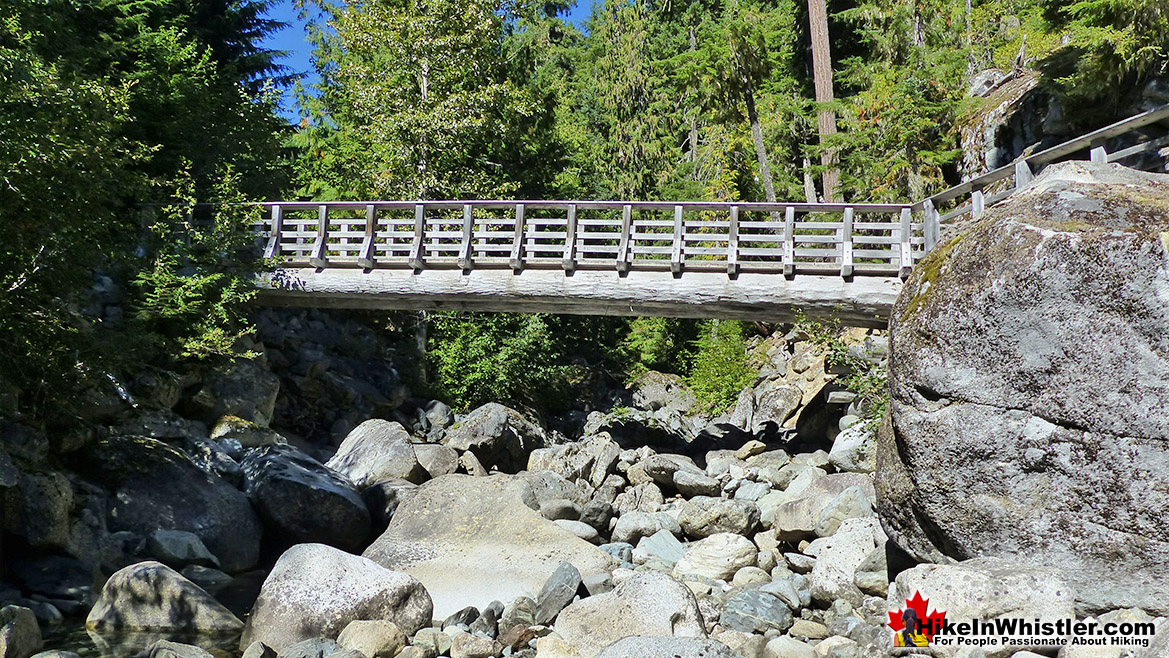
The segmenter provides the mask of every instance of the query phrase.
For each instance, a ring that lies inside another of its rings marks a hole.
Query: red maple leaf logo
[[[915,591],[912,598],[906,600],[906,609],[913,609],[919,621],[919,628],[928,641],[932,641],[936,632],[940,630],[946,615],[945,611],[935,610],[927,614],[929,600],[921,597],[920,592]],[[905,627],[902,618],[904,609],[899,609],[895,611],[888,612],[889,620],[889,626],[895,633],[900,631]]]

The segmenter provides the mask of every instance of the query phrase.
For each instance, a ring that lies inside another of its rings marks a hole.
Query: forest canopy
[[[278,114],[279,87],[295,84],[263,41],[282,26],[267,17],[270,0],[11,0],[0,4],[0,220],[0,375],[30,401],[65,397],[85,380],[130,364],[246,356],[251,273],[258,267],[244,231],[253,214],[221,202],[284,198],[333,199],[540,198],[683,200],[821,199],[831,173],[835,195],[857,202],[919,197],[959,181],[961,121],[983,102],[967,94],[971,80],[985,69],[1039,76],[1041,88],[1086,130],[1116,117],[1148,80],[1168,73],[1169,15],[1162,0],[830,0],[599,0],[583,27],[567,23],[565,0],[296,0],[316,21],[309,27],[320,84],[298,87],[300,120],[292,126]],[[435,390],[467,403],[506,382],[516,392],[561,390],[570,353],[608,350],[627,375],[644,366],[691,370],[692,354],[718,353],[718,341],[741,341],[749,331],[671,322],[594,320],[592,329],[563,319],[493,319],[459,316],[434,321]],[[482,376],[462,383],[441,379],[470,350],[486,350]],[[114,289],[123,301],[121,315],[95,315],[94,298]],[[536,373],[517,373],[503,356],[540,352]],[[583,343],[567,349],[564,335],[578,336]],[[826,112],[839,129],[825,131]]]

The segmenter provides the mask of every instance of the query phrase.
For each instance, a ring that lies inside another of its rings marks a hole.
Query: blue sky
[[[294,73],[311,74],[312,67],[309,57],[311,47],[305,40],[304,23],[299,17],[292,0],[279,0],[271,5],[268,17],[286,23],[287,27],[268,37],[264,43],[265,47],[274,50],[285,51],[289,54],[280,62]],[[579,25],[586,21],[591,12],[592,0],[577,0],[577,3],[570,12],[568,20]],[[283,112],[290,120],[294,120],[289,94],[286,93],[282,106]],[[314,78],[310,74],[309,81]]]

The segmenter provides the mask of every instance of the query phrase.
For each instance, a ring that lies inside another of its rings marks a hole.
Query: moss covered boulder
[[[891,539],[922,561],[942,562],[987,556],[1008,558],[1025,565],[1058,567],[1077,592],[1080,612],[1126,607],[1169,612],[1169,213],[1169,176],[1140,173],[1113,165],[1067,163],[1049,167],[1034,183],[934,252],[916,268],[896,304],[890,323],[892,415],[880,435],[876,486],[881,516]]]

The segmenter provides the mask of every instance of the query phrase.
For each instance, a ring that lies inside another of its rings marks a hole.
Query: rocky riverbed
[[[1162,432],[1119,394],[1092,398],[1070,367],[1042,367],[1034,361],[1049,343],[1064,346],[1064,357],[1106,362],[1077,324],[1055,322],[1079,288],[1029,285],[1051,273],[1005,274],[999,284],[970,269],[989,262],[972,235],[915,271],[888,334],[850,330],[843,337],[856,361],[891,370],[894,410],[881,431],[811,337],[787,326],[750,346],[764,361],[758,378],[723,416],[705,416],[680,378],[652,371],[610,396],[606,407],[552,420],[494,403],[457,415],[441,402],[411,397],[396,356],[358,318],[315,311],[260,311],[257,360],[201,372],[146,372],[120,389],[94,390],[84,430],[30,427],[0,393],[0,504],[4,542],[0,594],[0,658],[69,658],[74,652],[107,656],[294,658],[489,658],[854,658],[899,655],[1086,658],[1166,655],[1167,630],[1145,647],[1018,646],[894,649],[889,617],[918,592],[954,618],[1071,619],[1158,623],[1168,609],[1159,560]],[[1150,201],[1136,231],[1114,223],[1098,231],[1082,208],[1104,209],[1089,199],[1130,184],[1137,199],[1159,199],[1151,181],[1066,171],[1075,188],[1042,177],[1026,208],[1069,203],[1080,219],[1049,227],[999,214],[1000,242],[1033,253],[1032,231],[1047,249],[1094,249],[1132,266],[1100,265],[1133,300],[1154,297],[1162,252],[1148,247],[1169,229],[1165,207]],[[1146,402],[1168,368],[1154,343],[1164,315],[1145,310],[1125,321],[1127,304],[1109,305],[1108,326],[1135,348]],[[975,338],[989,329],[970,317],[995,318],[1018,281],[1036,313],[996,322],[998,344],[1010,345],[1012,370]],[[1113,495],[1109,517],[1088,490],[1106,480]],[[1059,436],[1048,451],[1033,430],[1043,421]],[[1083,446],[1099,446],[1110,456],[1101,468]],[[1063,257],[1046,264],[1038,263],[1069,281]],[[83,623],[88,643],[61,639]],[[1026,332],[1037,325],[1050,333],[1047,343]],[[1075,354],[1056,336],[1079,336]],[[1002,491],[996,472],[1013,484]]]

